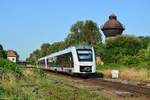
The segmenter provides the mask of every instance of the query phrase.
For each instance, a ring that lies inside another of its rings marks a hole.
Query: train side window
[[[60,55],[56,57],[48,58],[48,62],[47,60],[48,64],[48,67],[73,67],[73,59],[71,51],[70,53],[65,53],[67,54]]]
[[[41,60],[41,62],[40,60],[38,64],[41,66],[45,66],[45,60]]]

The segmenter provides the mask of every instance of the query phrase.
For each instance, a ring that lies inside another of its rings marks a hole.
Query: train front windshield
[[[79,61],[92,61],[93,60],[92,57],[92,50],[88,49],[89,50],[85,49],[78,49],[77,52],[78,57]]]

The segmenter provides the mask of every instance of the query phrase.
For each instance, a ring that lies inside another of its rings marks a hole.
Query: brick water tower
[[[101,26],[101,30],[102,30],[106,38],[106,40],[112,39],[118,35],[121,35],[122,33],[125,29],[123,25],[117,20],[117,16],[115,14],[111,14],[109,17],[109,20],[105,22],[105,24]]]

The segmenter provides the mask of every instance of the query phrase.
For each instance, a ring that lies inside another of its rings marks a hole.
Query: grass
[[[119,64],[115,64],[111,63],[113,64],[105,64],[103,65],[97,64],[96,70],[103,70],[101,71],[105,70],[109,70],[118,69],[126,68],[127,67]]]
[[[113,69],[118,70],[119,70],[119,79],[130,80],[139,81],[146,82],[150,82],[150,70],[146,68],[137,68],[129,67],[117,64],[107,64],[105,65],[98,65],[97,67],[97,71],[100,72],[104,73],[104,77],[107,78],[111,78],[111,72]]]
[[[120,78],[125,79],[139,81],[146,82],[150,82],[150,70],[146,69],[142,68],[144,69],[138,69],[130,68],[126,68],[121,70],[120,71]]]
[[[24,78],[23,77],[20,81],[18,78],[16,78],[12,73],[8,81],[7,79],[0,81],[0,100],[111,100],[106,98],[105,98],[100,95],[96,93],[92,92],[86,90],[69,88],[65,87],[65,84],[79,84],[79,82],[75,82],[71,81],[66,78],[60,77],[53,75],[46,74],[44,73],[40,70],[36,70],[32,71],[28,70],[24,70],[23,72]]]

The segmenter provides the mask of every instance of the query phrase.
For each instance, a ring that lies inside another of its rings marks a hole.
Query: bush
[[[46,73],[41,69],[36,69],[35,71],[35,75],[39,77],[46,77]]]
[[[132,56],[136,55],[139,51],[141,48],[142,50],[142,44],[141,40],[137,37],[133,36],[121,35],[122,36],[117,36],[115,39],[111,40],[107,40],[105,44],[104,57],[102,54],[102,60],[103,58],[105,62],[108,63],[118,63],[120,59],[124,56]]]
[[[16,64],[12,62],[5,59],[0,58],[0,68],[3,69],[4,72],[13,73],[17,75],[18,76],[22,75],[21,67],[20,69],[19,66]]]
[[[136,56],[126,56],[122,58],[121,58],[119,62],[124,65],[131,66],[136,66],[140,63],[141,59]]]

